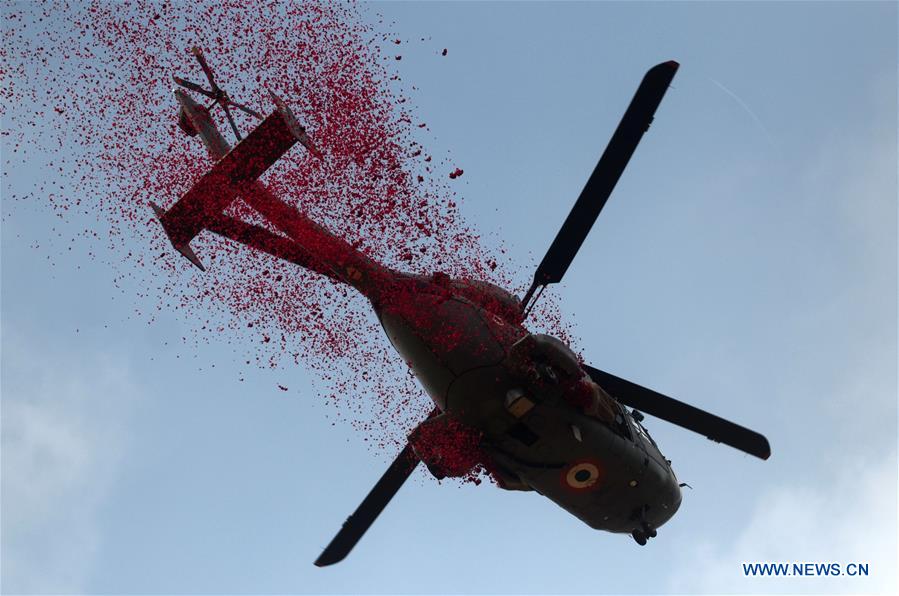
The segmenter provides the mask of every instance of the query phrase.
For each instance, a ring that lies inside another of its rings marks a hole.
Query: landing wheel
[[[440,480],[446,478],[445,470],[437,465],[425,462],[427,468],[432,475],[435,479]]]
[[[642,529],[634,529],[632,532],[632,537],[639,545],[644,546],[647,541],[647,536]]]
[[[656,529],[644,521],[642,524],[642,530],[645,535],[649,538],[654,538],[658,535]]]

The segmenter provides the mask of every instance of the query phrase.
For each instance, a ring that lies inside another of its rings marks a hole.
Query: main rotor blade
[[[706,436],[713,441],[723,443],[762,459],[769,459],[771,452],[769,442],[763,435],[695,407],[590,366],[584,367],[592,379],[621,403],[651,415]]]
[[[359,506],[346,520],[341,529],[324,550],[314,563],[318,567],[328,566],[343,560],[350,552],[415,469],[420,460],[408,443]]]
[[[648,128],[659,105],[679,66],[674,60],[656,65],[647,72],[605,150],[575,204],[535,273],[533,287],[560,282],[611,193],[643,135]]]

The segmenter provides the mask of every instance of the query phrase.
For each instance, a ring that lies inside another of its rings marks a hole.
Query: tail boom
[[[208,224],[207,229],[216,234],[286,261],[290,262],[337,281],[342,281],[328,268],[323,266],[307,251],[301,246],[287,238],[273,233],[261,226],[249,224],[241,220],[222,215]]]
[[[246,186],[241,196],[252,208],[264,216],[277,228],[310,255],[321,268],[330,271],[330,276],[352,286],[370,299],[377,299],[380,291],[389,282],[392,272],[309,218],[294,207],[282,201],[261,183],[255,182]]]

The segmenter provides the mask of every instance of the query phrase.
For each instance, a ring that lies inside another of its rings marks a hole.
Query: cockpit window
[[[632,436],[630,428],[625,419],[625,415],[622,411],[615,415],[615,419],[613,429],[627,439],[633,442],[633,436]]]

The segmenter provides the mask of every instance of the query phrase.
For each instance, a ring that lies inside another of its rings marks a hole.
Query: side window
[[[626,418],[626,413],[619,408],[619,411],[616,413],[613,428],[620,434],[630,441],[634,440],[630,427]]]

